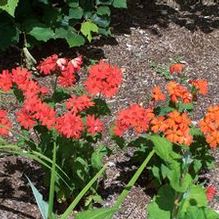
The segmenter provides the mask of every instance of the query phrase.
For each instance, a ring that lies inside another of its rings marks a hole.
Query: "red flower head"
[[[12,87],[12,79],[11,75],[8,70],[3,70],[1,74],[0,75],[0,89],[1,89],[5,92],[9,91]]]
[[[7,136],[9,133],[9,131],[11,127],[11,123],[7,117],[7,111],[5,110],[0,110],[0,135],[3,136]]]
[[[62,135],[67,138],[72,138],[79,139],[83,130],[83,123],[81,117],[74,114],[70,112],[68,112],[63,115],[63,116],[57,118],[56,123],[56,128],[58,132]]]
[[[89,108],[89,107],[94,106],[94,102],[91,99],[91,98],[86,95],[84,95],[77,97],[78,96],[73,96],[66,101],[66,107],[67,109],[73,111],[71,112],[77,113]]]
[[[217,193],[216,187],[212,185],[208,186],[206,189],[206,193],[207,199],[208,201],[212,201],[215,196]]]
[[[58,84],[63,87],[69,87],[73,85],[76,81],[75,75],[69,71],[63,71],[59,77],[58,78]]]
[[[97,117],[96,119],[94,115],[88,115],[86,119],[86,124],[88,133],[92,134],[90,135],[95,135],[97,133],[102,132],[103,128],[103,124]]]
[[[25,68],[18,67],[14,69],[12,69],[12,81],[17,84],[18,88],[22,90],[27,88],[27,84],[31,78],[31,73]]]
[[[28,130],[32,128],[36,125],[36,121],[34,120],[33,119],[29,112],[23,108],[21,110],[16,113],[17,118],[16,118],[17,120],[23,128],[28,129]]]
[[[175,73],[179,73],[178,74],[183,72],[183,71],[185,67],[185,65],[180,63],[175,63],[177,64],[172,64],[169,69],[169,70],[171,74]]]
[[[54,54],[41,61],[42,62],[40,62],[37,68],[39,71],[45,75],[48,75],[55,71],[57,66],[58,55]]]
[[[115,122],[115,124],[114,131],[115,135],[121,136],[125,133],[124,132],[130,129],[135,129],[133,130],[137,133],[142,133],[147,131],[149,127],[149,123],[154,116],[153,110],[149,108],[150,109],[146,109],[142,107],[137,104],[134,104],[132,105],[126,109],[125,109],[120,112],[119,113]]]
[[[122,79],[122,71],[117,66],[113,66],[103,61],[98,62],[100,63],[94,65],[90,67],[89,71],[89,75],[86,82],[85,81],[85,86],[88,92],[93,95],[100,94],[101,94],[107,97],[111,97],[115,95],[118,90],[120,83],[121,85]]]

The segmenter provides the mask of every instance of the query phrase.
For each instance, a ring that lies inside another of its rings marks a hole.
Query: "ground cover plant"
[[[0,79],[0,87],[3,92],[14,92],[20,106],[16,113],[16,119],[21,128],[18,132],[18,146],[5,144],[1,145],[1,150],[28,156],[37,160],[47,168],[45,181],[50,190],[48,212],[49,218],[53,217],[54,190],[58,201],[71,203],[74,199],[73,203],[61,217],[66,218],[72,211],[82,198],[88,197],[88,204],[102,200],[95,191],[98,185],[97,178],[102,175],[107,166],[103,166],[102,158],[108,151],[106,147],[97,144],[104,126],[99,117],[109,113],[109,109],[103,98],[112,98],[117,92],[122,81],[122,70],[103,61],[88,67],[88,76],[84,83],[84,91],[72,96],[69,87],[74,86],[80,75],[80,70],[82,63],[82,56],[74,59],[60,58],[55,54],[39,62],[37,68],[41,75],[53,77],[52,84],[49,89],[37,82],[37,77],[25,68],[18,67],[11,70],[3,70]],[[167,84],[165,93],[157,86],[153,88],[148,106],[133,104],[119,112],[111,129],[113,139],[117,142],[123,143],[123,147],[137,147],[134,159],[142,160],[142,163],[112,208],[107,208],[90,210],[77,214],[75,218],[111,218],[117,212],[128,193],[146,166],[151,175],[151,179],[157,194],[148,207],[148,218],[157,218],[157,215],[167,218],[193,218],[197,215],[201,218],[218,218],[218,214],[208,207],[208,201],[214,198],[215,188],[211,186],[207,188],[199,182],[199,175],[203,169],[210,169],[213,165],[213,157],[210,150],[217,148],[219,141],[218,134],[219,128],[218,121],[219,105],[211,106],[205,116],[197,125],[191,119],[194,103],[200,95],[205,95],[208,91],[207,81],[202,79],[190,80],[183,76],[184,64],[177,63],[170,66]],[[13,130],[6,111],[1,109],[1,136],[7,136]],[[130,142],[126,141],[124,136],[127,131],[133,132],[137,137]],[[32,184],[32,190],[36,192]],[[43,213],[46,219],[47,214]]]

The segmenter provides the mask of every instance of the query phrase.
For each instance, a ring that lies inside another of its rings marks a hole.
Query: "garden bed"
[[[176,4],[174,7],[161,3],[155,7],[155,5],[145,5],[137,2],[134,7],[125,12],[121,12],[113,17],[113,25],[115,32],[114,39],[96,40],[94,44],[77,51],[85,57],[94,59],[105,58],[111,63],[116,64],[125,69],[123,83],[118,94],[113,100],[107,101],[111,104],[112,114],[113,115],[131,103],[144,103],[152,88],[155,84],[164,85],[164,79],[151,68],[152,64],[167,65],[174,60],[186,61],[186,75],[195,79],[199,78],[207,79],[209,83],[209,90],[208,95],[199,99],[196,108],[193,119],[195,121],[201,118],[209,105],[219,102],[219,66],[218,62],[219,58],[219,27],[216,22],[219,22],[218,11],[218,5],[214,4],[197,9],[179,11]],[[27,184],[26,175],[36,184],[39,189],[42,187],[41,176],[41,172],[35,163],[30,162],[22,158],[16,158],[12,156],[4,156],[0,158],[1,175],[0,178],[1,199],[0,210],[1,218],[40,218],[39,212],[35,204],[30,188]],[[109,158],[113,164],[107,172],[107,178],[101,192],[104,198],[104,206],[111,206],[127,181],[131,178],[132,170],[137,167],[129,165],[129,159],[133,152],[129,149],[124,152],[120,151],[109,139],[105,138],[104,143],[109,144],[117,153]],[[141,182],[145,180],[141,178],[130,193],[121,210],[115,217],[118,219],[142,219],[146,217],[145,204],[150,201],[151,187],[147,187]],[[36,49],[33,53],[37,58],[42,58],[54,53],[59,53],[68,56],[75,54],[75,49],[64,50],[62,45],[55,47],[52,41],[45,47]],[[20,62],[17,53],[13,49],[0,57],[0,69],[7,67]],[[205,179],[219,189],[219,155],[215,150],[216,167],[212,172],[203,174]],[[216,203],[211,203],[217,211],[219,205]],[[12,99],[9,107],[15,107]],[[107,124],[110,124],[114,118],[110,118]],[[1,106],[6,103],[1,102]]]

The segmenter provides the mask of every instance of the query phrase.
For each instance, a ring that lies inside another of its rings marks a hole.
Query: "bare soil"
[[[130,1],[128,10],[124,11],[115,12],[112,19],[114,37],[110,39],[97,39],[94,43],[79,50],[69,49],[61,43],[50,42],[43,47],[37,48],[33,51],[34,56],[38,58],[45,57],[55,52],[63,55],[72,56],[78,52],[87,58],[98,59],[103,58],[107,59],[112,63],[116,64],[125,69],[123,84],[118,94],[114,99],[109,101],[113,115],[122,108],[132,103],[144,103],[146,100],[146,96],[150,93],[151,87],[157,84],[163,85],[164,79],[157,74],[150,67],[152,63],[163,64],[167,64],[175,60],[185,61],[187,64],[186,73],[189,77],[207,79],[209,83],[209,91],[208,95],[199,99],[196,107],[195,120],[201,118],[209,105],[219,102],[219,3],[211,1],[203,1],[200,3],[182,4],[183,1],[156,1],[137,1]],[[27,182],[26,175],[35,183],[37,188],[43,190],[41,179],[42,172],[36,164],[25,159],[2,155],[0,159],[0,217],[10,219],[17,218],[22,219],[41,218]],[[126,152],[118,151],[108,159],[115,164],[107,172],[107,179],[104,180],[104,190],[101,192],[104,198],[104,206],[111,206],[127,181],[131,176],[136,167],[129,165],[129,160],[133,153],[129,148]],[[144,175],[132,190],[123,205],[121,211],[114,217],[117,219],[146,219],[146,206],[150,200],[150,187],[146,188],[143,182]],[[0,55],[0,70],[9,67],[21,62],[16,49],[12,49]],[[215,150],[216,167],[213,171],[207,174],[208,181],[219,189],[219,153]],[[217,201],[210,204],[216,209],[219,209]],[[13,107],[13,102],[8,96],[8,100]],[[105,139],[106,143],[110,143],[109,139]],[[0,106],[4,107],[4,103],[1,102]],[[113,116],[109,122],[113,120]],[[111,147],[115,146],[111,143]]]

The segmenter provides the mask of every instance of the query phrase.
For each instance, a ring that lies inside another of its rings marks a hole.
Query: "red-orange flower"
[[[203,94],[201,95],[206,95],[208,92],[208,82],[205,80],[193,80],[189,82],[197,89],[198,93]]]
[[[172,64],[169,69],[169,70],[171,74],[176,73],[182,73],[183,69],[184,71],[185,65],[180,63],[175,63],[177,64]]]
[[[3,136],[7,136],[9,133],[9,131],[11,127],[11,123],[8,118],[7,115],[7,111],[5,110],[0,110],[0,135]]]
[[[89,108],[89,107],[94,106],[94,103],[89,96],[85,95],[84,95],[77,97],[78,96],[73,96],[67,100],[65,104],[66,104],[66,108],[71,111],[75,113],[77,113]]]
[[[103,61],[98,62],[100,63],[94,65],[90,67],[88,77],[85,83],[85,86],[88,92],[93,95],[100,94],[101,94],[107,97],[111,97],[115,95],[118,90],[120,83],[121,85],[122,77],[122,73],[121,69],[116,66],[113,66]]]
[[[94,115],[88,115],[86,119],[86,124],[88,133],[92,134],[90,135],[96,135],[94,134],[102,132],[103,128],[103,124],[97,117],[96,119]]]
[[[6,92],[10,90],[12,87],[12,79],[11,75],[8,70],[3,70],[1,74],[0,75],[0,89],[1,89]]]
[[[207,199],[208,201],[212,201],[216,194],[217,194],[217,190],[215,186],[211,185],[209,185],[206,189],[206,193]]]
[[[115,135],[122,136],[127,130],[132,129],[137,133],[142,133],[147,131],[149,127],[149,123],[154,116],[153,110],[149,108],[147,109],[146,109],[142,107],[137,104],[134,104],[129,107],[119,112],[119,113],[115,122],[115,124],[114,131]]]
[[[188,91],[186,87],[174,81],[170,81],[167,85],[166,87],[168,92],[170,96],[171,101],[177,103],[175,102],[182,101],[184,103],[188,103],[192,102],[192,94]]]
[[[56,128],[58,132],[62,135],[67,138],[72,138],[79,139],[83,130],[83,123],[81,117],[74,114],[70,112],[68,112],[66,113],[60,117],[57,118],[56,124]]]
[[[28,129],[29,129],[33,128],[36,124],[36,122],[33,118],[28,111],[23,108],[21,110],[16,113],[17,118],[16,118],[17,120],[23,128]]]
[[[56,54],[54,54],[50,56],[40,62],[37,68],[39,71],[45,75],[48,75],[55,71],[57,66],[58,55]]]
[[[166,98],[162,91],[161,90],[159,86],[156,86],[152,88],[152,100],[157,101],[164,101]]]
[[[219,105],[215,105],[208,108],[208,112],[207,113],[204,117],[199,123],[200,128],[203,133],[205,136],[207,142],[211,148],[216,148],[219,144]]]

